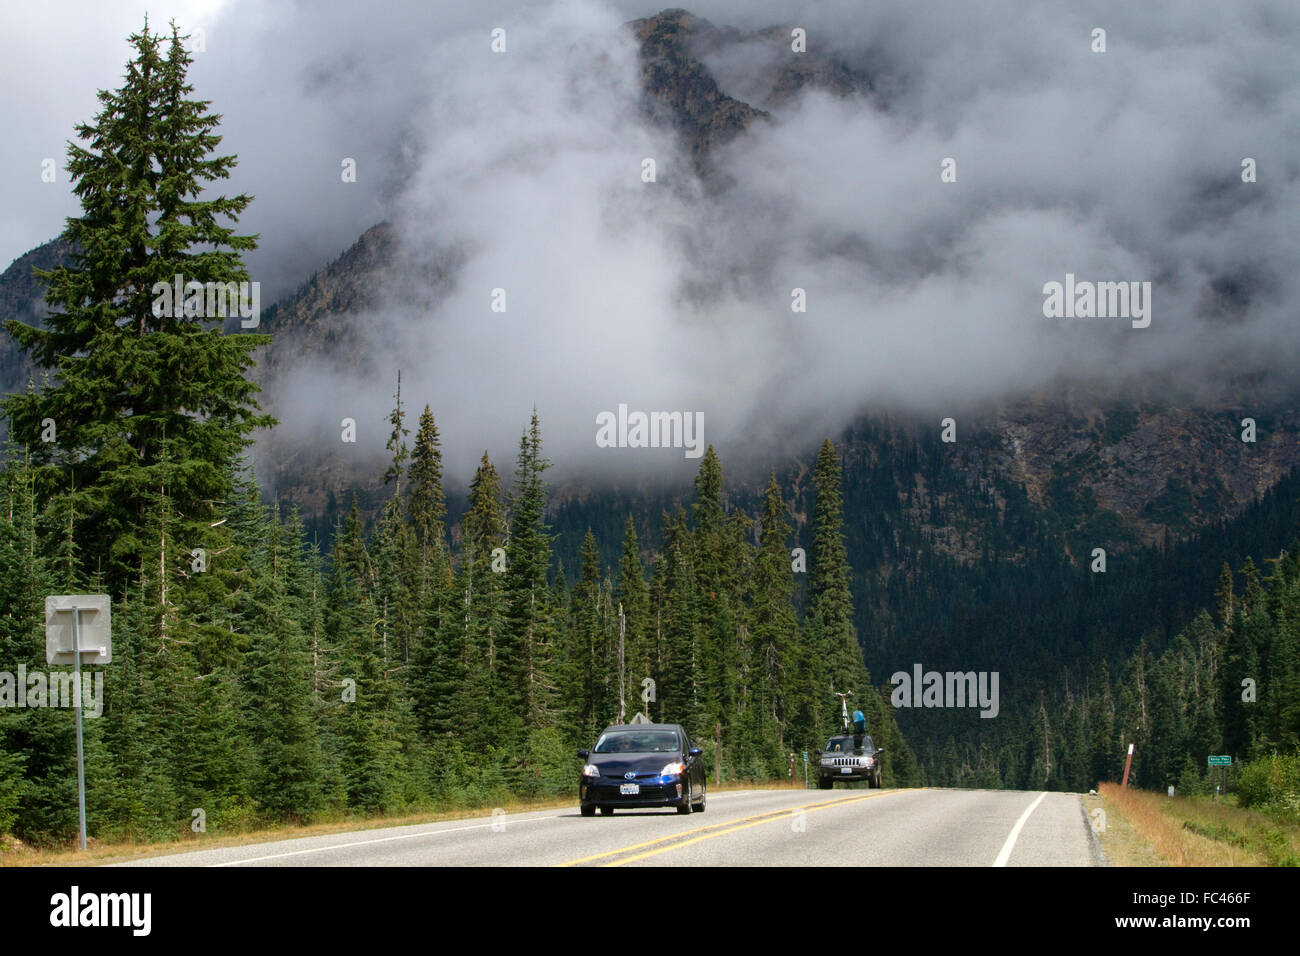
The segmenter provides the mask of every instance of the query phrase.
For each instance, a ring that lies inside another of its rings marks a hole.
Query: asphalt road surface
[[[1078,794],[930,789],[905,790],[740,790],[708,795],[707,812],[680,817],[672,810],[618,811],[612,816],[580,817],[576,803],[570,808],[504,814],[447,822],[349,832],[155,857],[122,865],[167,866],[615,866],[624,865],[1093,866],[1103,863]]]

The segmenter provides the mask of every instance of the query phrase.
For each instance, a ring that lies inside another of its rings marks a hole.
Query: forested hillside
[[[231,475],[237,492],[207,544],[207,565],[198,573],[188,547],[164,545],[115,586],[114,662],[106,668],[103,716],[86,722],[91,832],[159,837],[185,829],[194,808],[203,808],[208,826],[307,818],[325,811],[389,812],[571,791],[577,767],[572,753],[606,724],[645,710],[652,719],[684,723],[703,746],[710,770],[728,780],[777,778],[788,769],[788,752],[812,748],[838,725],[832,690],[852,689],[888,759],[885,780],[894,785],[920,782],[887,704],[873,692],[855,639],[842,534],[839,457],[827,441],[816,465],[818,500],[807,566],[810,600],[802,622],[795,609],[788,508],[774,482],[756,515],[726,506],[721,463],[711,448],[702,461],[691,508],[665,517],[669,535],[647,573],[634,529],[629,524],[617,566],[602,564],[593,535],[587,534],[574,587],[552,572],[540,423],[535,416],[522,437],[513,479],[508,486],[486,454],[473,478],[461,547],[447,543],[438,427],[426,407],[408,449],[405,411],[395,408],[389,503],[369,535],[354,508],[334,529],[327,559],[307,546],[298,517],[266,509],[250,475]],[[105,579],[83,563],[33,491],[38,480],[29,462],[17,456],[3,472],[5,516],[0,528],[3,659],[43,669],[43,595],[98,590]],[[2,710],[4,825],[30,838],[65,834],[75,826],[70,711]],[[165,498],[145,517],[153,537],[171,541]]]

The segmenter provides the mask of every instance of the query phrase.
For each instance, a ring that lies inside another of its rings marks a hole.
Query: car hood
[[[629,771],[641,774],[657,774],[667,763],[683,761],[681,754],[667,753],[633,754],[619,753],[621,754],[591,754],[588,761],[598,767],[603,776],[620,776]]]

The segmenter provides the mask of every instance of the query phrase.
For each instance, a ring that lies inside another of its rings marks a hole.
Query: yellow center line
[[[877,797],[904,792],[900,789],[881,794],[847,798],[799,807],[777,810],[683,831],[635,844],[558,864],[561,868],[575,866],[608,857],[618,856],[663,843],[671,844],[623,860],[608,862],[601,865],[608,866],[619,865],[739,830],[780,819],[788,819],[796,812],[813,812]],[[681,842],[677,842],[693,834],[706,834]]]
[[[767,819],[758,819],[751,822],[745,822],[727,829],[701,836],[602,864],[607,867],[620,866],[720,836],[774,821],[780,816]],[[847,799],[831,803],[791,809],[783,812],[786,817],[793,817],[795,812],[808,813],[843,805],[882,797],[903,791],[895,790],[885,794],[872,794],[868,796]]]

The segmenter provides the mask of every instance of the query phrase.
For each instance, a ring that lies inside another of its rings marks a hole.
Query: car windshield
[[[618,731],[602,734],[594,748],[593,753],[634,753],[681,752],[677,732],[669,730],[650,730],[648,731]]]
[[[861,748],[854,748],[854,737],[836,737],[829,740],[826,748],[826,752],[841,752],[848,753],[864,751],[874,751],[874,744],[871,737],[863,735]]]

